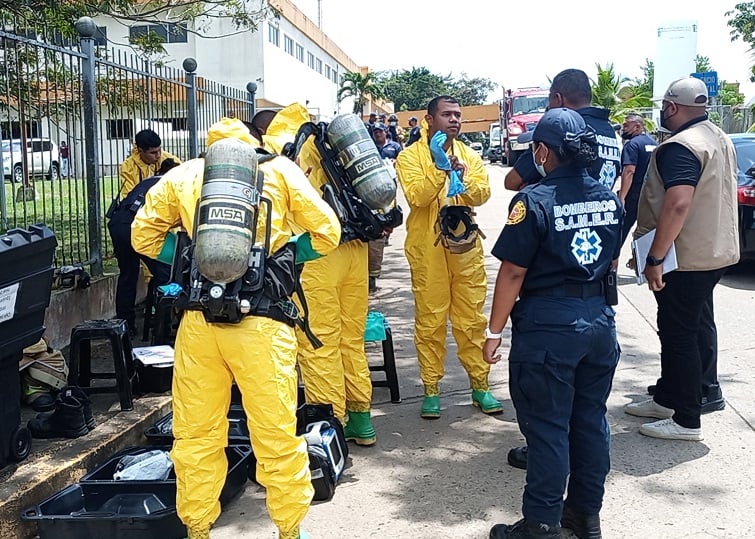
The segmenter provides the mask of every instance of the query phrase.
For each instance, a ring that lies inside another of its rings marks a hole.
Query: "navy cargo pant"
[[[619,355],[613,308],[606,305],[603,297],[578,298],[526,297],[517,302],[512,313],[512,344],[509,357],[510,390],[520,428],[528,444],[528,463],[522,510],[524,517],[531,521],[555,525],[560,521],[565,489],[567,493],[566,505],[581,513],[598,514],[602,505],[605,479],[610,469],[610,435],[606,414],[606,405]]]

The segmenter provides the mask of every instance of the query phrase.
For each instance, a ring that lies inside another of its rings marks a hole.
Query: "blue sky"
[[[356,62],[376,71],[424,66],[437,73],[486,77],[507,87],[546,85],[549,78],[568,66],[583,69],[592,77],[596,74],[595,64],[613,63],[618,73],[631,78],[640,76],[645,59],[655,56],[657,28],[679,20],[696,20],[698,24],[698,53],[709,57],[720,78],[732,82],[738,81],[748,100],[755,96],[755,84],[749,82],[752,55],[741,41],[731,43],[725,12],[734,8],[737,0],[636,0],[620,2],[613,0],[581,0],[573,2],[546,0],[515,2],[508,0],[469,0],[463,3],[443,0],[321,0],[323,30]],[[317,21],[317,0],[292,0],[311,20]]]

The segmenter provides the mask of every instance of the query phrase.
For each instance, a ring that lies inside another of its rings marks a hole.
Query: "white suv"
[[[58,179],[60,171],[59,151],[57,145],[48,138],[29,138],[26,142],[27,165],[31,176],[45,176],[52,181]],[[24,182],[23,165],[20,140],[0,140],[0,155],[2,159],[4,179],[14,182]]]

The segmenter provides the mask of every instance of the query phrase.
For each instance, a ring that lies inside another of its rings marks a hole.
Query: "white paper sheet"
[[[142,347],[133,348],[133,356],[145,366],[164,367],[169,367],[173,366],[174,360],[174,351],[172,347],[168,345],[156,345],[158,346]]]
[[[632,242],[632,250],[635,263],[635,269],[637,284],[643,284],[647,282],[644,273],[646,263],[646,259],[652,246],[656,231],[653,229]],[[662,273],[664,274],[678,269],[678,265],[675,248],[673,242],[663,261],[662,265]]]

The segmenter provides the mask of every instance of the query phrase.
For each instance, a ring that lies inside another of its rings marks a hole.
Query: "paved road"
[[[377,538],[487,538],[490,526],[496,522],[512,522],[519,518],[524,474],[505,463],[507,449],[522,442],[507,387],[507,368],[505,362],[493,368],[491,380],[495,393],[504,401],[505,413],[497,418],[484,416],[471,406],[467,379],[450,346],[442,392],[443,417],[435,422],[418,418],[422,392],[412,339],[413,309],[408,267],[402,251],[404,228],[396,231],[386,252],[384,275],[379,281],[380,290],[371,307],[385,312],[393,327],[403,403],[391,405],[387,389],[374,390],[374,420],[379,438],[374,448],[352,447],[351,463],[331,502],[314,505],[303,524],[314,539]],[[622,268],[617,322],[623,354],[608,404],[612,438],[613,469],[608,479],[603,515],[604,538],[755,538],[755,402],[752,397],[755,390],[755,302],[755,263],[731,272],[715,292],[720,348],[719,374],[727,404],[726,410],[703,417],[703,443],[660,441],[641,436],[637,430],[643,420],[625,415],[623,405],[644,398],[645,385],[654,381],[659,371],[659,345],[655,332],[655,303],[648,289],[635,285],[628,269]],[[264,511],[264,490],[250,483],[244,495],[226,508],[213,531],[214,539],[271,538],[276,534]],[[478,211],[478,221],[488,237],[484,242],[488,254],[507,215],[510,194],[503,187],[504,168],[491,166],[492,200]],[[493,284],[498,263],[488,255],[489,290]],[[621,259],[623,264],[630,255],[627,248]]]

